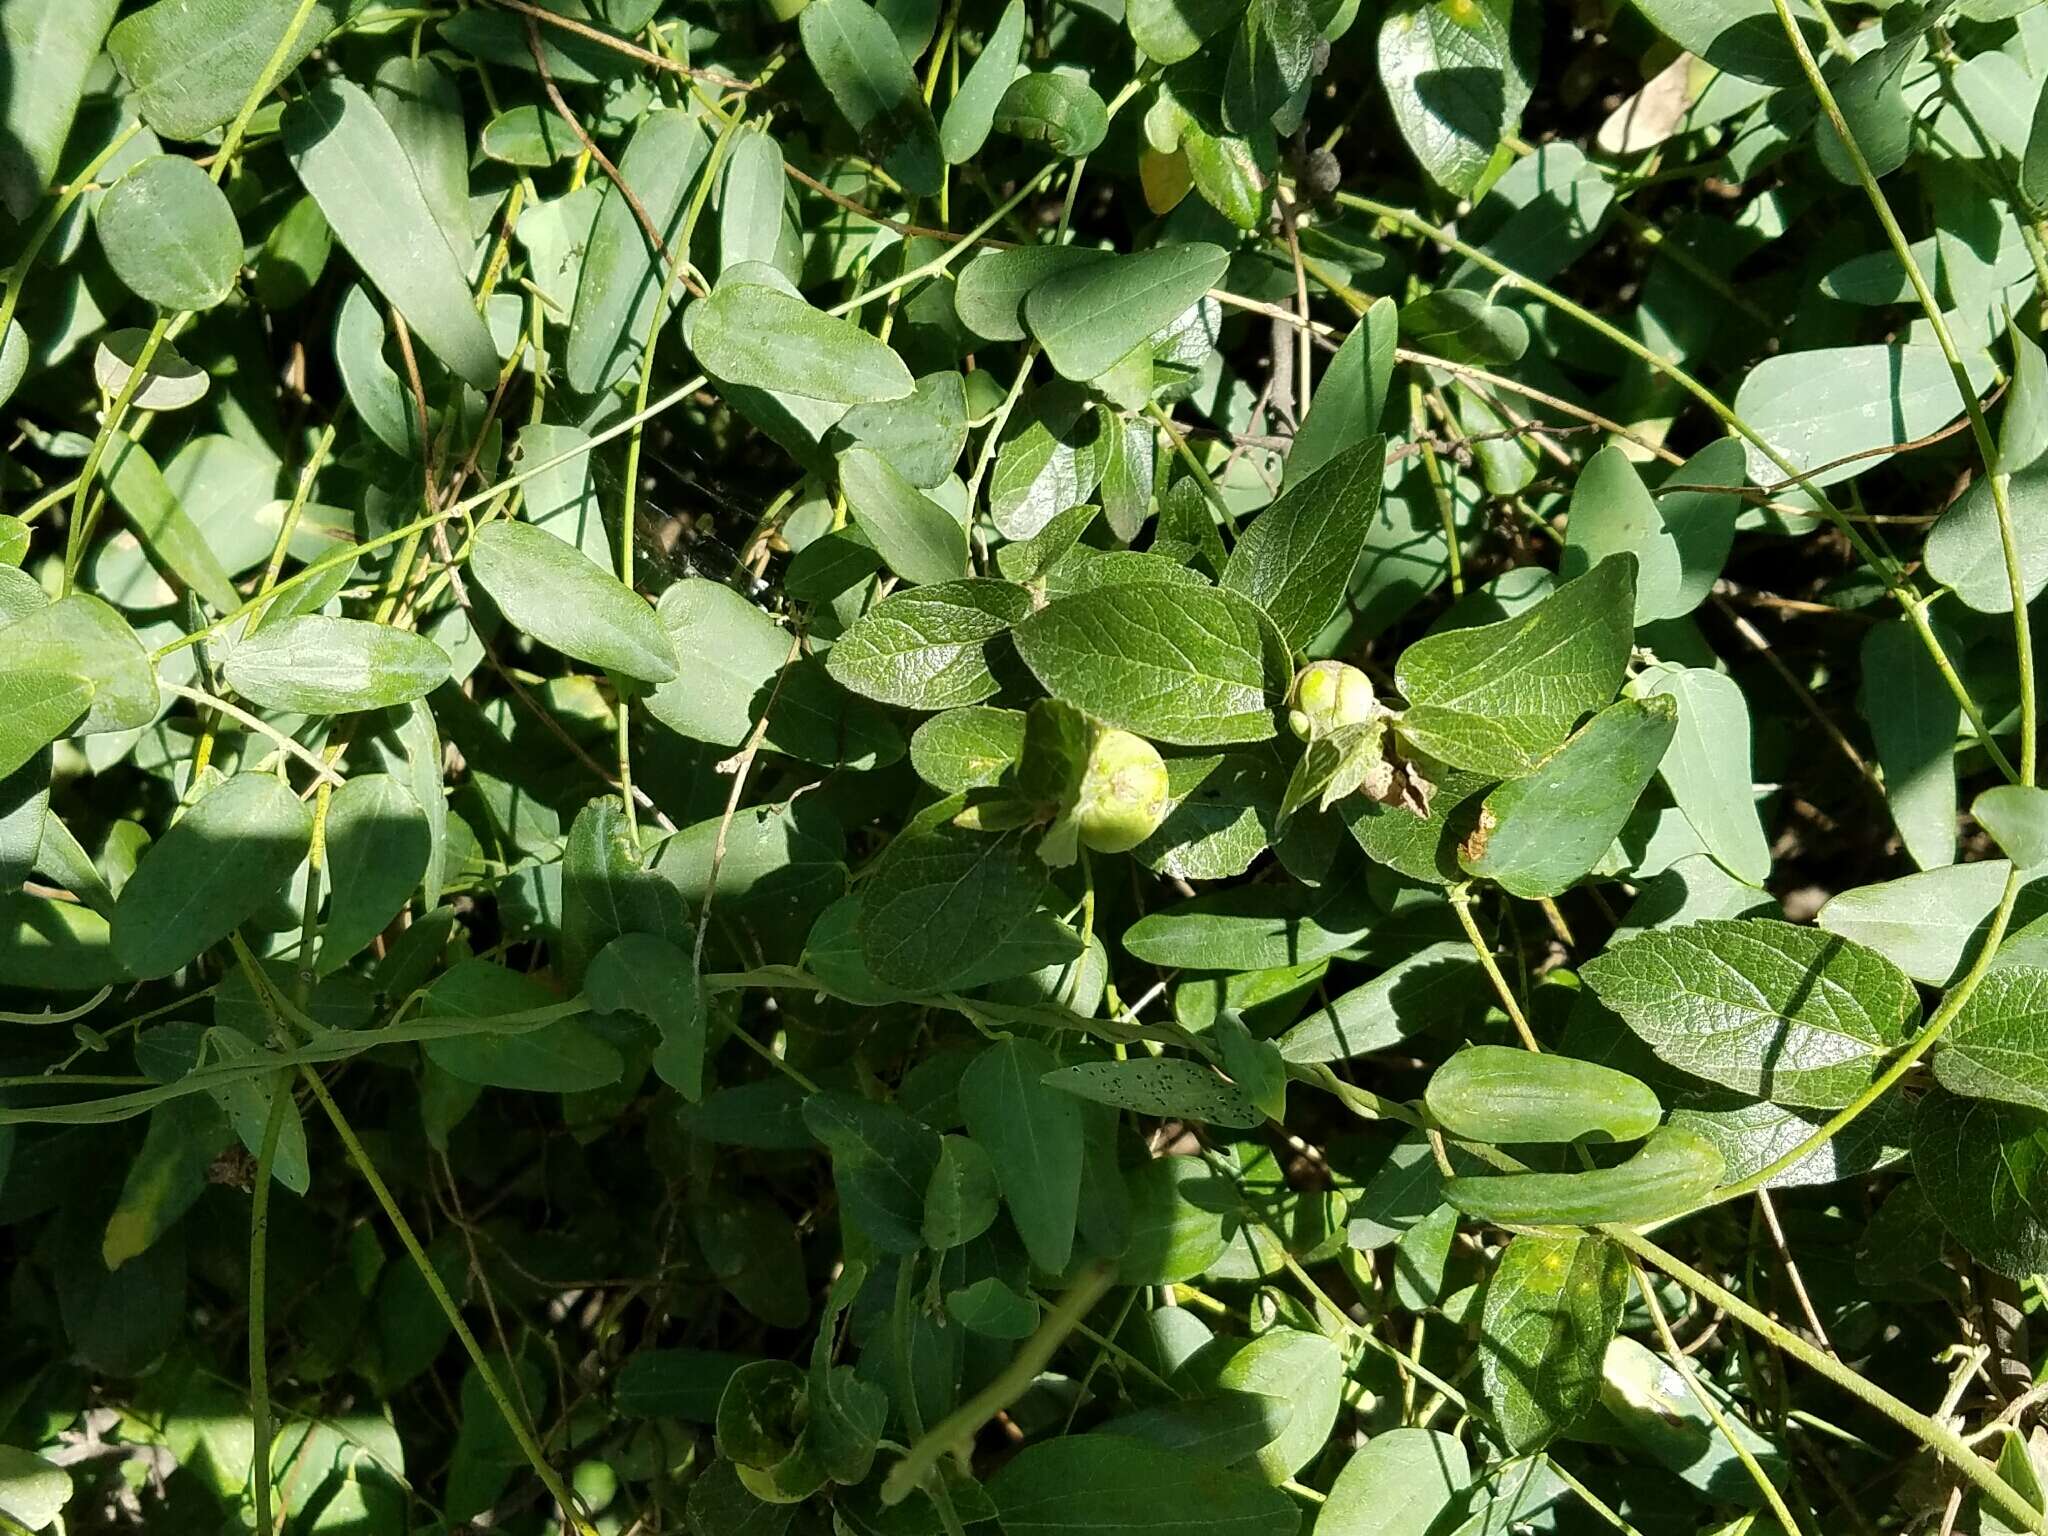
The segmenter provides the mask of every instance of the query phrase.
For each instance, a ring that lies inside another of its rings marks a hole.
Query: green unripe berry
[[[579,1463],[572,1472],[571,1482],[577,1494],[593,1512],[602,1512],[617,1495],[618,1479],[613,1468],[604,1460],[592,1459]]]
[[[1121,729],[1105,729],[1098,734],[1088,759],[1074,812],[1081,842],[1093,851],[1112,853],[1130,850],[1151,835],[1166,816],[1169,799],[1168,775],[1164,761],[1149,741]]]
[[[1324,660],[1312,663],[1298,674],[1290,691],[1288,722],[1291,730],[1303,740],[1326,735],[1341,726],[1368,722],[1378,707],[1370,679],[1357,668],[1341,662]]]

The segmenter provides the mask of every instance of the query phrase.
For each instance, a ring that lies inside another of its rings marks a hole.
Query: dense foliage
[[[2048,581],[2048,7],[2037,0],[767,0],[0,0],[0,1258],[0,1530],[759,1536],[1420,1536],[2048,1531],[2039,1309],[2048,1295],[2047,831],[2029,619]]]

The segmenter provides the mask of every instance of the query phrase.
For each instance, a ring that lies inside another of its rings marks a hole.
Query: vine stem
[[[1719,1307],[1783,1351],[1902,1428],[1949,1462],[2024,1530],[2048,1536],[2048,1517],[2034,1508],[1965,1443],[1955,1431],[1935,1418],[1922,1414],[1815,1347],[1726,1288],[1630,1228],[1611,1224],[1597,1228],[1642,1260]]]
[[[1919,1034],[1864,1091],[1798,1145],[1753,1174],[1715,1191],[1709,1203],[1721,1203],[1763,1189],[1773,1178],[1804,1161],[1885,1095],[1942,1037],[1989,970],[2009,924],[2024,879],[2017,864],[2009,872],[2000,901],[1984,941],[1969,970],[1949,991]]]
[[[1450,903],[1483,969],[1489,978],[1525,1048],[1532,1053],[1541,1054],[1541,1048],[1520,1006],[1493,956],[1470,911],[1471,895],[1469,883],[1453,888],[1449,894]]]
[[[248,1340],[252,1435],[251,1485],[257,1536],[270,1536],[274,1529],[271,1508],[270,1446],[274,1435],[267,1363],[267,1246],[270,1194],[276,1152],[286,1112],[291,1103],[291,1075],[288,1069],[277,1072],[257,1163],[252,1198],[248,1276],[250,1286]]]
[[[1684,1381],[1690,1393],[1724,1439],[1789,1536],[1799,1536],[1800,1528],[1775,1485],[1736,1433],[1733,1424],[1705,1388],[1674,1335],[1665,1312],[1639,1262],[1631,1261],[1630,1269],[1670,1363]]]
[[[2019,774],[1992,735],[1984,715],[1927,618],[1924,599],[1867,540],[1856,526],[1813,482],[1811,472],[1797,466],[1715,393],[1687,370],[1558,291],[1526,275],[1415,212],[1354,193],[1339,191],[1333,195],[1338,203],[1384,218],[1469,260],[1587,328],[1676,383],[1732,431],[1781,469],[1812,500],[1816,512],[1837,528],[1859,556],[1879,574],[1893,600],[1898,603],[1967,718],[1984,750],[2007,778],[2018,783]]]
[[[971,1437],[986,1422],[1026,1392],[1063,1343],[1112,1284],[1116,1272],[1108,1265],[1096,1265],[1083,1274],[1065,1293],[1037,1330],[996,1377],[915,1441],[884,1478],[881,1495],[885,1505],[896,1505],[922,1484],[948,1452]]]
[[[487,1392],[546,1489],[579,1536],[597,1536],[596,1529],[576,1514],[572,1495],[546,1457],[525,1418],[517,1410],[438,1273],[350,1124],[319,1076],[310,1066],[301,1066],[302,1075],[365,1180],[440,1309],[444,1313],[477,1370]]]
[[[1990,484],[2010,593],[2019,690],[2020,724],[2019,783],[2031,787],[2036,781],[2036,699],[2031,636],[2024,581],[2010,503],[2009,474],[2002,464],[1983,409],[1943,313],[1884,194],[1794,18],[1786,0],[1772,0],[1802,70],[1840,142],[1892,248],[1906,274],[1953,376]]]

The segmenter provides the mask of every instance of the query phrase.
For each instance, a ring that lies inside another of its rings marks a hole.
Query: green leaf
[[[1885,1057],[1919,1016],[1919,999],[1906,975],[1875,951],[1828,933],[1770,919],[1711,920],[1637,934],[1586,963],[1580,973],[1603,1003],[1616,1011],[1659,1056],[1679,1068],[1741,1092],[1790,1105],[1830,1108],[1849,1102],[1872,1080]]]
[[[1083,1162],[1083,1133],[1080,1107],[1059,1088],[1058,1061],[1048,1049],[1034,1041],[1013,1037],[984,1049],[964,1071],[959,1084],[959,1106],[969,1134],[988,1155],[998,1183],[1034,1267],[1049,1274],[1063,1274],[1070,1260],[1079,1204]]]
[[[1971,806],[1971,814],[2015,864],[2023,870],[2032,870],[2048,864],[2048,791],[2029,786],[1999,785],[1981,792]]]
[[[1455,1177],[1444,1181],[1443,1197],[1458,1210],[1481,1221],[1507,1226],[1624,1224],[1639,1225],[1673,1218],[1696,1209],[1723,1181],[1726,1166],[1716,1143],[1693,1130],[1669,1124],[1658,1128],[1624,1163],[1569,1173],[1488,1173]]]
[[[831,1152],[834,1181],[848,1212],[875,1246],[889,1253],[910,1254],[923,1246],[923,1218],[926,1193],[939,1162],[941,1139],[899,1107],[868,1102],[846,1093],[825,1092],[804,1099],[803,1118],[810,1131]]]
[[[1430,1529],[1472,1481],[1469,1460],[1463,1441],[1439,1431],[1403,1427],[1380,1432],[1347,1460],[1331,1487],[1316,1522],[1316,1536],[1428,1536]]]
[[[1324,1448],[1336,1423],[1344,1380],[1344,1361],[1336,1346],[1322,1334],[1277,1326],[1230,1350],[1211,1380],[1214,1389],[1286,1396],[1295,1406],[1286,1428],[1253,1456],[1255,1465],[1269,1481],[1276,1484],[1292,1477]],[[1206,1354],[1188,1367],[1194,1370],[1206,1360]]]
[[[1348,948],[1368,932],[1380,916],[1367,894],[1362,876],[1314,889],[1293,884],[1244,886],[1210,892],[1147,914],[1125,930],[1121,943],[1130,956],[1156,965],[1195,970],[1244,971],[1305,964]]]
[[[10,147],[0,158],[0,202],[18,223],[27,223],[40,196],[57,175],[61,156],[93,64],[117,7],[117,0],[17,0],[0,13],[0,50],[12,59],[33,61],[33,69],[18,72],[0,109],[0,136]],[[5,382],[5,364],[0,362],[0,384]],[[0,403],[12,391],[0,387]],[[25,1522],[34,1528],[45,1522]]]
[[[1221,587],[1250,599],[1272,618],[1291,649],[1305,650],[1340,608],[1378,510],[1385,463],[1385,439],[1374,436],[1340,452],[1315,471],[1292,481],[1282,495],[1244,529],[1222,574]]]
[[[2044,89],[2035,104],[2029,132],[2020,161],[2018,180],[2023,196],[2035,207],[2048,207],[2048,125],[2048,87]]]
[[[1742,881],[1760,887],[1771,871],[1770,849],[1756,807],[1752,783],[1750,707],[1738,684],[1726,675],[1703,668],[1664,667],[1645,673],[1642,686],[1645,698],[1669,697],[1677,703],[1677,729],[1658,769],[1681,813],[1716,861]]]
[[[1402,306],[1398,316],[1398,334],[1417,349],[1456,362],[1500,366],[1519,361],[1529,348],[1528,325],[1516,311],[1493,303],[1484,293],[1463,289],[1445,289],[1428,292]]]
[[[1955,981],[1977,949],[2000,898],[2011,866],[2002,860],[1984,860],[1937,868],[1839,892],[1824,904],[1814,919],[1820,928],[1875,950],[1914,979],[1939,986]]]
[[[729,156],[720,199],[720,273],[750,262],[768,264],[794,280],[801,265],[801,243],[789,214],[790,184],[782,151],[768,132],[742,134]]]
[[[1486,1287],[1480,1326],[1481,1382],[1486,1401],[1511,1450],[1521,1452],[1538,1449],[1591,1408],[1599,1396],[1603,1357],[1617,1330],[1628,1287],[1629,1271],[1625,1252],[1608,1238],[1590,1234],[1560,1237],[1517,1236],[1506,1246]]]
[[[519,1032],[488,1030],[429,1040],[423,1046],[428,1059],[437,1067],[462,1082],[521,1091],[570,1093],[602,1087],[618,1081],[624,1068],[617,1049],[572,1016]],[[544,1008],[560,999],[537,980],[484,960],[464,960],[443,974],[428,990],[419,1010],[421,1018],[484,1021]]]
[[[569,126],[552,108],[534,104],[525,104],[502,111],[485,124],[479,142],[480,152],[487,158],[525,168],[542,168],[579,153],[582,146]]]
[[[1229,56],[1223,99],[1225,124],[1237,133],[1249,135],[1271,126],[1273,119],[1308,82],[1313,69],[1316,44],[1322,31],[1322,16],[1305,0],[1251,0]]]
[[[1913,1169],[1929,1202],[1943,1224],[1978,1261],[2003,1274],[2021,1278],[2048,1268],[2048,1114],[2023,1106],[1955,1096],[1937,1089],[1922,1098],[1913,1116],[1911,1142]]]
[[[639,218],[615,185],[607,183],[584,250],[566,356],[570,386],[582,394],[599,394],[619,379],[639,355],[665,292],[673,281],[661,254],[651,249]],[[620,160],[619,171],[675,260],[691,188],[711,151],[706,135],[694,116],[685,110],[655,110],[642,119]]]
[[[1397,309],[1390,298],[1382,297],[1373,302],[1325,364],[1311,404],[1293,437],[1284,468],[1284,486],[1289,488],[1348,449],[1355,447],[1377,432],[1389,395],[1397,334]]]
[[[1126,23],[1133,40],[1150,59],[1163,66],[1177,63],[1196,55],[1203,41],[1236,18],[1243,9],[1242,0],[1132,0],[1126,9]]]
[[[1399,130],[1427,174],[1453,196],[1473,195],[1504,136],[1516,130],[1532,89],[1533,41],[1527,24],[1517,36],[1514,6],[1507,0],[1424,0],[1394,8],[1381,23],[1378,41],[1379,72]]]
[[[1580,716],[1609,702],[1620,683],[1633,641],[1633,561],[1617,557],[1562,585],[1533,608],[1497,623],[1436,633],[1406,648],[1396,664],[1396,683],[1410,703],[1399,729],[1411,742],[1452,766],[1503,778],[1528,773],[1558,744]]]
[[[496,347],[475,305],[460,261],[443,238],[419,239],[419,231],[435,229],[432,211],[400,141],[367,94],[347,80],[330,77],[294,100],[283,115],[282,130],[294,169],[349,254],[430,350],[471,386],[487,392],[495,386],[500,366]]]
[[[485,526],[475,537],[469,569],[509,622],[532,637],[572,657],[648,682],[661,683],[677,675],[678,663],[668,634],[647,604],[609,572],[548,533],[523,523],[500,519]]]
[[[266,774],[241,773],[209,792],[147,851],[122,890],[111,920],[114,955],[129,972],[142,979],[166,976],[210,948],[261,907],[291,875],[307,852],[312,832],[311,813],[281,780]]]
[[[1139,1163],[1126,1177],[1129,1200],[1129,1239],[1119,1267],[1119,1281],[1131,1285],[1178,1283],[1198,1276],[1219,1260],[1228,1246],[1224,1213],[1230,1209],[1235,1195],[1202,1158],[1194,1156],[1160,1156]]]
[[[1163,1407],[1139,1409],[1105,1422],[1098,1432],[1126,1436],[1163,1449],[1195,1452],[1217,1465],[1231,1465],[1269,1444],[1288,1427],[1295,1407],[1287,1398],[1262,1392],[1224,1391]]]
[[[181,156],[161,155],[142,161],[102,196],[94,218],[100,242],[116,275],[131,292],[165,310],[199,311],[212,308],[232,293],[241,263],[243,241],[227,197],[197,164]]]
[[[148,1251],[206,1191],[208,1170],[230,1135],[221,1111],[204,1095],[192,1095],[166,1103],[149,1114],[147,1131],[105,1227],[101,1247],[101,1261],[110,1272]]]
[[[31,345],[18,320],[10,319],[0,337],[0,404],[4,404],[13,397],[27,371],[31,357]],[[7,564],[19,565],[18,555]],[[15,540],[11,536],[6,542],[11,547]],[[0,176],[4,176],[4,169],[0,169]]]
[[[829,440],[834,447],[850,442],[876,451],[911,485],[929,490],[946,484],[957,464],[968,433],[965,381],[960,373],[948,371],[923,375],[916,382],[913,394],[902,400],[857,404],[840,419]]]
[[[875,978],[889,986],[920,995],[962,987],[988,954],[1029,919],[1050,895],[1044,866],[1029,851],[1021,830],[993,835],[960,827],[929,812],[898,838],[862,886],[858,927],[862,955]],[[938,810],[958,810],[956,802],[942,802]]]
[[[1107,136],[1109,121],[1105,104],[1084,79],[1062,71],[1028,72],[1011,81],[998,102],[993,119],[994,129],[1018,139],[1047,143],[1059,155],[1076,159],[1092,154]]]
[[[1057,373],[1082,382],[1103,374],[1148,336],[1177,318],[1218,283],[1228,263],[1228,252],[1211,245],[1189,242],[1062,267],[1032,288],[1024,299],[1024,316],[1032,336],[1040,343]]]
[[[804,54],[840,110],[862,140],[869,154],[913,196],[936,196],[944,180],[944,165],[938,130],[917,79],[885,18],[865,0],[812,0],[798,18]]]
[[[912,395],[915,382],[899,356],[885,344],[851,322],[819,312],[800,297],[757,283],[727,279],[690,310],[688,343],[707,373],[722,381],[833,403],[852,404],[901,399]]]
[[[269,624],[234,647],[223,663],[223,674],[239,694],[264,707],[304,714],[338,714],[392,706],[424,697],[449,678],[450,661],[437,645],[417,633],[363,620],[300,615]]]
[[[997,693],[1000,683],[991,668],[996,653],[994,642],[1032,611],[1030,597],[1022,587],[996,580],[971,579],[896,593],[874,607],[843,634],[826,659],[829,672],[839,683],[866,698],[916,709],[937,710],[976,703]]]
[[[839,478],[853,519],[882,555],[890,570],[911,584],[935,584],[962,579],[968,575],[968,530],[943,507],[917,490],[883,456],[866,447],[853,447],[838,455]]]
[[[1961,706],[1907,618],[1872,625],[1860,648],[1863,682],[1858,705],[1870,725],[1886,787],[1886,804],[1908,852],[1923,870],[1949,865],[1955,861],[1958,801],[1955,746],[1962,717]],[[1937,621],[1934,631],[1952,657],[1960,644],[1952,632]]]
[[[1069,1095],[1155,1117],[1181,1119],[1234,1128],[1256,1128],[1266,1119],[1243,1088],[1220,1077],[1205,1065],[1183,1058],[1140,1058],[1084,1062],[1047,1073],[1045,1084]]]
[[[196,140],[228,122],[266,77],[273,82],[287,77],[339,26],[353,7],[350,0],[316,0],[271,77],[264,76],[300,7],[298,0],[158,0],[121,20],[107,37],[107,51],[134,92],[141,117],[151,128],[171,139]]]
[[[1371,980],[1344,993],[1309,1014],[1280,1037],[1277,1043],[1281,1056],[1290,1064],[1336,1061],[1393,1049],[1411,1036],[1469,1015],[1491,995],[1490,983],[1465,942],[1443,941],[1425,945],[1401,957]]]
[[[1083,503],[1059,513],[1033,536],[1024,541],[1004,544],[997,552],[998,568],[1006,578],[1026,583],[1042,580],[1065,565],[1071,552],[1080,547],[1079,541],[1101,510],[1095,505]]]
[[[1461,863],[1471,874],[1494,881],[1512,893],[1530,899],[1556,895],[1590,871],[1618,836],[1674,738],[1678,711],[1671,699],[1655,697],[1619,702],[1600,711],[1527,777],[1511,780],[1488,795],[1481,809],[1478,826],[1461,851]]]
[[[971,161],[981,150],[993,126],[998,105],[1011,82],[1023,50],[1026,16],[1022,0],[1009,0],[997,22],[984,39],[980,55],[960,83],[939,124],[939,140],[946,162],[956,165]]]
[[[1103,412],[1090,409],[1082,392],[1072,385],[1056,382],[1033,393],[1021,418],[1013,418],[1004,434],[989,488],[989,508],[998,531],[1011,542],[1033,539],[1051,525],[1059,515],[1092,497],[1108,453]]]
[[[611,940],[597,953],[586,973],[585,988],[594,1008],[602,1012],[632,1012],[654,1024],[662,1037],[652,1060],[658,1075],[691,1103],[702,1101],[708,1027],[705,1005],[690,953],[669,940],[648,932],[626,932]]]
[[[1560,575],[1569,578],[1585,573],[1612,555],[1628,553],[1636,558],[1635,622],[1639,625],[1683,614],[1680,593],[1683,559],[1676,532],[1666,522],[1631,461],[1619,448],[1610,446],[1595,454],[1582,470],[1572,493],[1567,528],[1567,543],[1559,565]]]
[[[667,587],[655,611],[677,657],[689,657],[691,665],[655,688],[643,701],[649,713],[680,736],[733,749],[745,743],[777,674],[790,657],[790,640],[769,615],[724,584],[706,580],[682,580]]]
[[[2048,559],[2043,556],[2044,519],[2048,519],[2048,455],[2044,455],[2044,433],[2048,433],[2048,356],[2015,325],[2009,333],[2014,353],[2013,377],[2000,426],[1998,468],[2009,477],[2008,496],[2024,591],[2029,604],[2048,586]],[[1924,553],[1931,576],[1954,590],[1967,606],[1983,613],[2010,614],[2012,606],[2011,585],[1989,477],[1978,477],[1943,513],[1928,536]]]
[[[1955,380],[1941,351],[1931,346],[1874,344],[1813,349],[1768,357],[1751,370],[1736,393],[1733,408],[1796,468],[1809,472],[1815,485],[1828,486],[1868,472],[1891,455],[1874,450],[1929,434],[1956,418],[1961,410]],[[1758,484],[1773,485],[1786,475],[1771,458],[1752,446],[1748,448],[1748,474]],[[1991,376],[1989,359],[1980,351],[1968,350],[1963,357],[1976,389]],[[1836,464],[1848,455],[1865,455]]]
[[[1664,611],[1671,616],[1690,613],[1706,600],[1728,559],[1742,502],[1731,490],[1745,483],[1745,450],[1740,439],[1722,438],[1701,450],[1669,473],[1667,485],[1707,487],[1696,490],[1660,489],[1657,506],[1678,547],[1680,566],[1676,589]],[[1728,493],[1711,488],[1730,487]]]
[[[1181,148],[1191,179],[1202,198],[1240,230],[1253,231],[1269,216],[1271,153],[1263,166],[1257,149],[1241,137],[1228,134],[1212,135],[1192,116],[1183,124]]]
[[[959,1136],[945,1136],[925,1199],[922,1228],[925,1245],[936,1252],[966,1244],[990,1228],[999,1214],[1000,1190],[994,1161],[978,1142]],[[1036,1326],[1036,1309],[994,1276],[948,1296],[948,1310],[966,1326],[984,1332],[992,1322],[999,1329],[1021,1309],[1025,1318],[1022,1333],[998,1332],[997,1337],[1024,1337]]]
[[[0,1513],[31,1531],[39,1531],[53,1523],[73,1494],[73,1483],[68,1471],[28,1451],[12,1446],[0,1445]],[[10,31],[9,46],[15,41]]]
[[[982,252],[964,265],[956,284],[955,309],[962,324],[975,335],[995,341],[1022,341],[1027,335],[1023,305],[1031,291],[1053,276],[1111,260],[1108,253],[1081,247],[1028,245]]]
[[[1472,1045],[1456,1052],[1430,1076],[1424,1099],[1431,1115],[1446,1131],[1464,1140],[1501,1144],[1571,1142],[1587,1139],[1619,1143],[1639,1140],[1652,1132],[1663,1119],[1663,1105],[1649,1085],[1623,1071],[1552,1053],[1534,1053],[1516,1047]]]
[[[912,764],[919,776],[944,794],[994,786],[1022,753],[1026,717],[1021,712],[984,706],[969,706],[949,710],[923,722],[909,743]]]
[[[48,744],[65,736],[83,718],[93,701],[95,686],[91,679],[74,674],[49,670],[21,671],[0,671],[0,779],[10,775],[38,756]]]
[[[150,555],[221,614],[239,606],[240,597],[212,547],[190,518],[148,452],[119,431],[111,432],[99,469],[101,480]]]
[[[329,890],[327,912],[321,925],[317,972],[330,974],[371,943],[406,908],[427,873],[432,841],[428,820],[417,799],[399,781],[384,774],[357,773],[332,794],[327,808],[323,867]]]
[[[1770,0],[1633,0],[1636,9],[1660,32],[1716,68],[1737,77],[1771,86],[1798,85],[1802,80],[1799,63]],[[1810,49],[1819,50],[1825,45],[1817,29],[1802,16],[1801,25]]]
[[[2048,967],[2012,963],[1989,970],[1953,1019],[1933,1058],[1935,1077],[1952,1093],[1973,1098],[1987,1098],[2048,1110],[2048,974]]]
[[[1001,1468],[987,1486],[1006,1536],[1206,1536],[1294,1536],[1301,1521],[1289,1496],[1255,1478],[1225,1469],[1191,1453],[1155,1449],[1116,1434],[1065,1435],[1029,1447]]]
[[[1133,585],[1105,588],[1058,599],[1016,627],[1017,651],[1050,693],[1103,720],[1161,742],[1196,745],[1257,741],[1274,735],[1274,718],[1291,678],[1286,646],[1270,618],[1246,598],[1223,590]]]

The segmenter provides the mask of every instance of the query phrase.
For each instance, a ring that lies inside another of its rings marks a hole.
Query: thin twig
[[[597,164],[627,204],[651,246],[666,267],[677,271],[694,296],[704,297],[704,291],[687,270],[680,268],[641,200],[623,177],[612,160],[588,133],[561,95],[547,63],[533,15],[527,14],[525,31],[529,48],[546,94],[557,113],[571,128],[587,153]]]
[[[684,65],[578,20],[521,0],[492,0],[493,4],[520,14],[532,21],[540,21],[632,58],[648,66],[665,72],[715,85],[723,89],[745,92],[759,88],[755,84],[715,70]]]
[[[1766,1227],[1777,1250],[1807,1324],[1821,1347],[1831,1356],[1839,1357],[1817,1313],[1786,1239],[1768,1190],[1760,1188],[1757,1192],[1758,1205]]]

